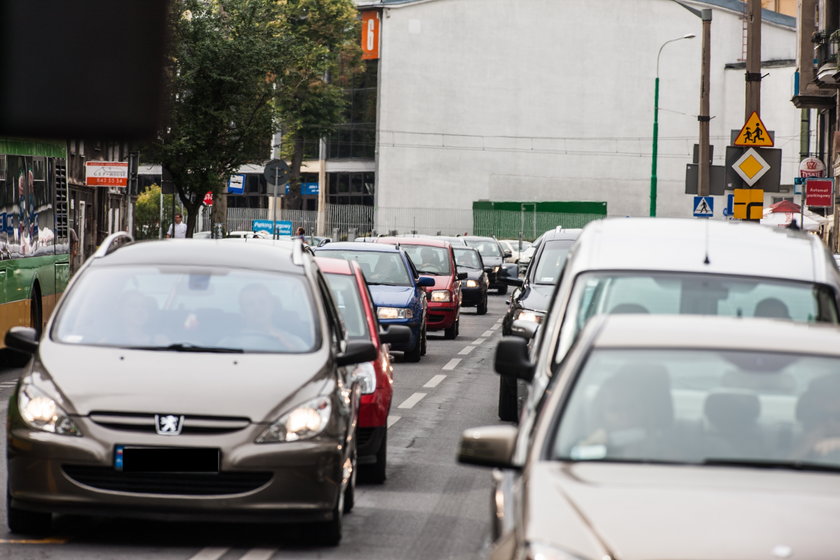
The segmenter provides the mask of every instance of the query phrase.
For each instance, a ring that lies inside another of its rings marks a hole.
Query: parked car
[[[315,249],[317,255],[356,261],[360,264],[371,291],[379,320],[382,325],[405,325],[411,329],[411,337],[409,341],[392,345],[394,350],[404,352],[404,360],[417,363],[426,352],[427,314],[428,303],[424,288],[435,284],[435,279],[425,276],[420,276],[411,260],[403,250],[392,245],[381,243],[359,242],[334,242]]]
[[[461,439],[459,462],[498,468],[491,510],[494,560],[528,558],[831,558],[834,552],[840,508],[840,334],[835,326],[807,325],[786,321],[730,317],[601,315],[588,323],[559,368],[530,426],[499,425],[467,430]],[[519,348],[504,354],[503,374],[528,378],[534,369]],[[790,513],[796,511],[796,523],[791,523]]]
[[[454,246],[453,250],[458,272],[467,274],[467,279],[462,282],[462,307],[475,307],[479,316],[487,313],[489,281],[478,249],[465,246]]]
[[[514,321],[527,321],[536,325],[542,323],[550,304],[551,298],[561,274],[568,254],[581,231],[580,229],[566,229],[559,227],[544,234],[531,265],[528,269],[524,278],[502,278],[503,282],[516,287],[509,301],[508,309],[503,319],[502,332],[505,336],[514,334]],[[501,376],[498,409],[499,418],[504,421],[516,421],[518,417],[518,390],[516,380]],[[529,338],[529,334],[535,331],[536,327],[526,333],[520,329],[515,334]]]
[[[464,236],[460,238],[469,246],[477,249],[481,254],[490,283],[490,289],[496,289],[498,294],[506,294],[508,286],[500,280],[502,276],[507,276],[516,277],[519,272],[515,264],[504,264],[504,259],[510,256],[502,247],[496,239],[492,237],[474,236]]]
[[[467,274],[457,270],[452,246],[448,242],[429,237],[383,237],[375,240],[380,243],[396,244],[408,255],[420,275],[434,279],[435,284],[425,288],[428,302],[427,315],[427,329],[432,331],[443,330],[445,339],[456,339],[459,333],[462,296],[461,282],[467,279]]]
[[[562,277],[534,343],[537,372],[524,407],[528,410],[539,401],[547,381],[589,318],[603,313],[648,313],[660,315],[678,314],[776,317],[801,322],[840,323],[840,273],[820,239],[812,235],[747,223],[686,219],[646,218],[617,218],[593,221],[584,228],[568,256]]]
[[[5,336],[7,346],[33,355],[9,401],[7,431],[7,523],[13,533],[47,533],[54,513],[101,514],[125,517],[316,523],[315,537],[331,545],[341,539],[342,515],[353,507],[356,472],[356,433],[360,384],[352,375],[353,365],[377,359],[376,349],[369,340],[349,340],[322,275],[300,243],[234,243],[218,240],[176,240],[133,243],[126,233],[110,235],[73,278],[39,342],[32,328],[14,327]]]
[[[356,439],[359,468],[372,482],[383,483],[387,476],[387,455],[388,415],[390,411],[393,393],[393,367],[391,362],[388,342],[407,342],[410,337],[409,328],[399,325],[392,325],[386,332],[380,332],[372,297],[360,267],[355,261],[317,257],[316,262],[326,278],[336,305],[341,315],[350,340],[368,340],[377,348],[377,359],[357,365],[353,375],[361,379],[361,399]]]
[[[253,238],[266,239],[272,239],[271,233],[263,230],[253,231],[245,230],[229,231],[225,236],[227,238],[244,238],[249,239]]]

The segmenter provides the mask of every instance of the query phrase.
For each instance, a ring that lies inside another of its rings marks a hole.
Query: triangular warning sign
[[[774,147],[774,142],[760,118],[757,112],[753,112],[745,124],[740,131],[734,142],[734,146],[765,147]]]

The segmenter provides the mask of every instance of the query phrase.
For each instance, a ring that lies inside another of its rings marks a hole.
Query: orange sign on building
[[[363,60],[374,60],[379,58],[380,17],[378,11],[374,10],[362,11],[361,17],[362,21],[361,46]]]

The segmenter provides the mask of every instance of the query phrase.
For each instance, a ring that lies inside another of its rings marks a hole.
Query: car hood
[[[424,287],[424,289],[428,292],[435,290],[450,289],[453,282],[451,276],[442,276],[438,275],[420,274],[433,279],[435,282],[434,286]]]
[[[529,283],[518,299],[519,305],[523,308],[544,313],[547,312],[555,286]]]
[[[827,559],[837,557],[835,548],[837,524],[840,515],[840,475],[797,471],[738,468],[642,465],[540,463],[532,469],[529,479],[526,539],[555,546],[586,557],[599,558],[607,555],[624,560],[688,560],[788,558]]]
[[[47,376],[56,385],[75,413],[85,416],[92,411],[158,412],[216,416],[233,416],[246,417],[256,422],[272,420],[278,409],[290,399],[308,399],[308,391],[300,392],[307,385],[316,394],[328,379],[325,350],[310,354],[233,354],[150,351],[53,344],[42,345],[39,358]]]
[[[406,307],[410,305],[414,295],[414,290],[412,287],[400,286],[376,285],[369,286],[374,303],[377,307],[384,306]]]

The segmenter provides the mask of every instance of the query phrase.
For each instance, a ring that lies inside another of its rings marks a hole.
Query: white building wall
[[[609,216],[647,215],[649,208],[654,82],[658,49],[665,41],[693,32],[698,38],[671,43],[662,50],[660,73],[658,216],[691,216],[690,198],[684,194],[685,163],[690,163],[693,143],[697,143],[701,52],[701,20],[669,0],[434,0],[383,9],[381,39],[377,203],[384,213],[394,208],[463,208],[463,220],[454,220],[450,212],[442,223],[429,226],[446,231],[466,231],[472,227],[468,212],[474,200],[525,200],[607,201]],[[716,163],[722,163],[730,129],[743,126],[744,88],[743,71],[724,71],[725,64],[739,61],[742,49],[742,23],[739,14],[715,8],[712,25],[711,131]],[[791,138],[798,133],[798,114],[790,103],[790,69],[773,69],[763,84],[763,119],[778,137]],[[763,59],[795,59],[795,30],[764,23]],[[799,142],[789,141],[786,162],[794,159]]]

